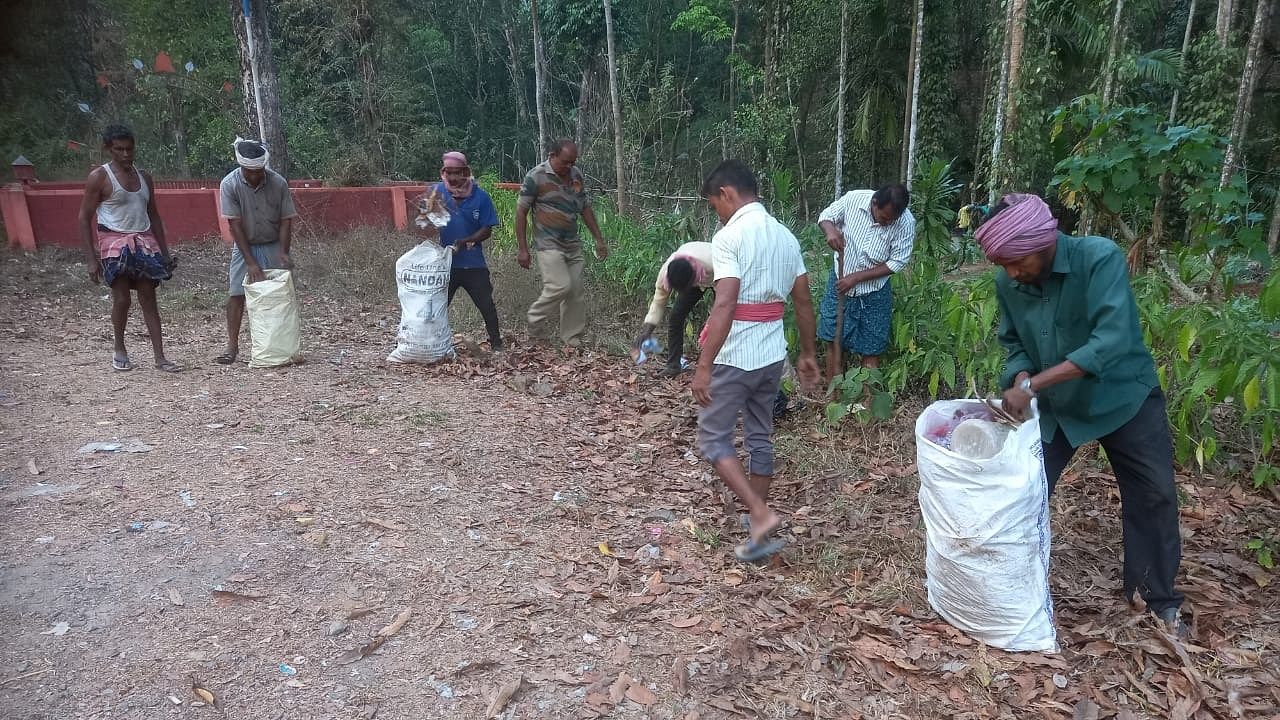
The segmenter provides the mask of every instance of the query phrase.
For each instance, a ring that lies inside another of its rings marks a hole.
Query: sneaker
[[[1172,607],[1155,613],[1161,625],[1161,629],[1173,636],[1177,641],[1184,642],[1190,640],[1191,633],[1190,628],[1182,618],[1180,613],[1180,609],[1176,607]]]

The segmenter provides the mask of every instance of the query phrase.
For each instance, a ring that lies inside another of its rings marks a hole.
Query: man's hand
[[[294,266],[290,253],[282,253],[280,256],[280,262],[284,269],[292,270]]]
[[[643,324],[640,332],[633,342],[633,347],[638,348],[647,340],[651,337],[655,329],[653,324],[646,323]]]
[[[95,284],[99,284],[102,279],[102,269],[100,261],[96,258],[93,258],[89,263],[88,278]]]
[[[529,269],[531,266],[531,255],[527,249],[522,248],[518,250],[517,259],[519,266],[525,269]]]
[[[802,389],[806,392],[811,392],[817,387],[821,380],[821,372],[815,356],[811,354],[802,354],[797,358],[796,368],[800,381]]]
[[[710,368],[699,365],[695,372],[691,387],[693,396],[700,406],[707,407],[711,404],[712,398],[710,389],[711,379],[711,372]]]
[[[838,232],[827,232],[826,235],[827,245],[834,251],[839,251],[845,249],[845,240],[842,234]]]
[[[257,283],[265,280],[266,276],[264,270],[257,263],[247,266],[247,276],[250,283]]]
[[[595,255],[598,260],[605,260],[608,256],[608,248],[603,238],[597,238],[595,245]]]
[[[859,273],[850,273],[838,279],[836,284],[837,290],[841,293],[847,293],[853,290],[860,280]]]
[[[1004,391],[1002,408],[1018,421],[1023,421],[1028,417],[1032,395],[1017,386],[1030,375],[1026,371],[1018,374],[1014,381],[1014,386]]]

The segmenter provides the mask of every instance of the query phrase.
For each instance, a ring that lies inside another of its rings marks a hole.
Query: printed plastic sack
[[[947,425],[979,414],[986,408],[980,399],[934,402],[917,418],[915,430],[920,487],[919,502],[927,533],[926,582],[929,603],[943,619],[973,638],[1005,650],[1057,652],[1058,648],[1048,579],[1050,552],[1049,509],[1038,418],[1034,417],[1007,434],[999,451],[992,457],[975,461],[930,440],[948,437]]]
[[[397,336],[398,345],[386,359],[395,362],[433,363],[454,357],[451,332],[448,322],[448,288],[451,270],[452,252],[450,248],[442,247],[430,239],[412,248],[398,259],[396,265],[396,278],[402,315]]]
[[[300,350],[301,327],[299,307],[291,272],[287,270],[272,269],[264,271],[267,279],[254,283],[246,281],[244,285],[246,309],[248,314],[251,346],[250,368],[275,367],[302,361]]]

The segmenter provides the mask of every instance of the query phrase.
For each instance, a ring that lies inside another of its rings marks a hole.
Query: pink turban
[[[1058,235],[1057,222],[1046,203],[1038,196],[1031,194],[1009,194],[1002,199],[1006,207],[991,219],[982,224],[974,235],[988,259],[996,263],[1015,260],[1031,255],[1054,245]]]

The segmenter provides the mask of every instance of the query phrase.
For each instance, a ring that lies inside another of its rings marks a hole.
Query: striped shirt
[[[555,173],[548,160],[530,169],[524,178],[517,201],[517,207],[529,209],[533,228],[533,243],[536,250],[558,250],[571,253],[580,251],[581,247],[578,225],[578,218],[585,209],[591,207],[592,202],[585,188],[584,177],[577,167],[571,168],[570,177],[567,182]]]
[[[695,241],[682,244],[661,266],[655,285],[655,291],[645,318],[644,323],[656,326],[662,322],[671,291],[666,280],[668,267],[672,260],[678,257],[690,258],[703,266],[707,271],[703,283],[693,283],[702,288],[712,287],[714,283],[712,256],[712,246],[710,242]]]
[[[794,235],[756,201],[740,208],[712,238],[712,258],[714,275],[717,281],[727,278],[738,278],[741,282],[737,300],[740,305],[786,301],[798,277],[806,274],[800,245]],[[747,371],[755,370],[786,359],[787,349],[783,321],[757,322],[735,320],[715,360],[716,364],[732,366]]]
[[[819,222],[830,221],[840,229],[845,239],[844,274],[860,271],[885,263],[893,273],[899,272],[908,264],[913,248],[915,229],[915,220],[910,210],[905,210],[895,222],[887,226],[876,224],[871,212],[872,190],[856,190],[847,193],[827,207],[819,216]],[[847,295],[851,297],[866,295],[882,288],[891,278],[887,276],[858,283]]]

